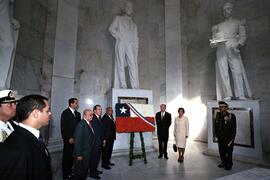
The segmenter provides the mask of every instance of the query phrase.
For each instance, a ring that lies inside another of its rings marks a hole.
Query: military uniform
[[[15,96],[14,92],[10,90],[1,90],[0,93],[0,117],[0,143],[4,142],[9,135],[14,131],[12,124],[7,120],[11,118],[15,115],[16,110],[14,107],[14,105],[10,107],[8,106],[2,107],[4,103],[5,104],[10,104],[10,105],[17,102],[18,100]],[[4,115],[1,114],[5,113],[4,114]],[[12,110],[9,109],[11,108]]]
[[[8,136],[14,131],[14,129],[10,123],[8,122],[6,122],[6,123],[0,120],[0,143],[5,141]]]
[[[224,165],[226,170],[230,170],[231,169],[233,164],[232,161],[232,156],[234,141],[236,134],[236,119],[235,115],[227,111],[225,112],[218,112],[215,119],[215,136],[217,137],[218,141],[219,152],[222,163],[222,165]]]

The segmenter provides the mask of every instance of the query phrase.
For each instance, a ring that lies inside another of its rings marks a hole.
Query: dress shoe
[[[108,165],[110,166],[114,166],[116,164],[109,162]]]
[[[159,159],[162,158],[162,155],[159,155],[158,157]]]
[[[165,157],[163,158],[168,159],[168,156],[166,155],[163,156]]]
[[[97,174],[102,174],[102,171],[96,170]]]
[[[63,180],[71,180],[73,177],[74,176],[70,174],[68,175],[63,177]]]
[[[218,167],[220,168],[224,168],[226,166],[223,164],[219,164]]]
[[[103,166],[101,167],[108,170],[112,168],[107,165],[103,165],[105,166]]]
[[[101,177],[97,175],[90,175],[89,177],[96,179],[101,179]]]

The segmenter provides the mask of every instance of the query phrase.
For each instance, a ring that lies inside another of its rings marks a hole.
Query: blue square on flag
[[[129,106],[127,104],[123,103],[117,103],[115,107],[116,109],[116,117],[130,117],[130,113]]]

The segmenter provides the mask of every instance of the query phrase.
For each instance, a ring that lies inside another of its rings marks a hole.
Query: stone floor
[[[231,175],[226,176],[216,179],[217,180],[249,180],[270,180],[270,169],[260,168],[253,168],[248,170],[239,172]]]
[[[235,174],[236,174],[238,178],[241,177],[241,172],[251,171],[251,169],[255,168],[259,169],[256,165],[244,163],[238,161],[234,161],[234,165],[231,171],[226,171],[223,169],[217,168],[217,164],[219,163],[219,159],[216,157],[206,156],[201,153],[207,149],[207,144],[198,142],[190,141],[186,149],[185,159],[185,163],[177,163],[177,157],[178,159],[177,153],[173,152],[171,147],[169,147],[169,159],[157,159],[158,153],[156,152],[151,152],[147,153],[147,157],[148,163],[144,164],[142,160],[140,159],[134,161],[133,166],[128,165],[128,155],[118,156],[114,156],[112,160],[116,165],[110,170],[102,169],[103,173],[101,176],[102,179],[107,180],[174,180],[180,179],[195,180],[206,180],[219,178],[224,177],[222,180],[235,179],[236,176],[229,176]],[[61,172],[56,172],[54,179],[56,180],[61,179]],[[246,176],[246,173],[243,174]]]

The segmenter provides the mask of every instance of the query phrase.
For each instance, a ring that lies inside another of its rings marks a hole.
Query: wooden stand
[[[142,132],[138,132],[140,133],[141,146],[142,154],[135,154],[133,153],[134,145],[134,139],[135,135],[134,132],[130,133],[130,148],[129,159],[129,163],[130,167],[132,165],[132,161],[135,159],[138,159],[143,158],[144,160],[145,165],[147,163],[145,150],[145,146],[144,141],[143,134]]]

